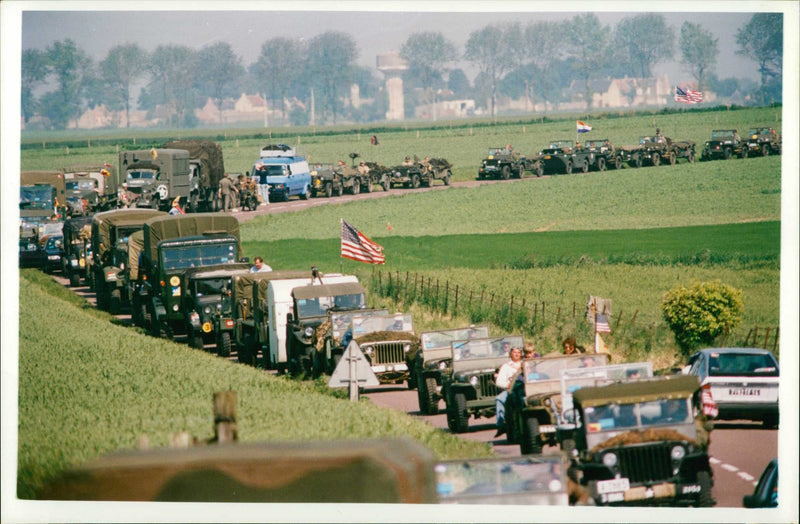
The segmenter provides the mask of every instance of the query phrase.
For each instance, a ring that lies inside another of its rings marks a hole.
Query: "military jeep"
[[[747,134],[747,147],[750,155],[756,155],[767,156],[771,154],[781,154],[782,148],[782,137],[778,135],[775,129],[767,127],[761,127],[750,129]]]
[[[381,315],[357,312],[350,315],[351,321],[352,337],[358,344],[378,379],[382,383],[400,383],[407,381],[410,388],[416,387],[410,372],[420,345],[419,339],[414,332],[412,315],[408,313],[400,313]]]
[[[739,156],[745,159],[748,155],[748,148],[746,143],[740,139],[736,130],[713,130],[711,140],[705,142],[704,148],[701,154],[700,161],[706,161],[716,159],[729,159],[734,156]]]
[[[601,139],[597,140],[587,140],[585,144],[587,150],[591,154],[590,158],[592,162],[591,167],[595,170],[601,172],[609,168],[620,169],[623,167],[623,161],[613,145],[606,139]]]
[[[317,197],[324,196],[329,199],[332,195],[341,196],[343,192],[343,184],[342,175],[336,169],[334,164],[330,163],[316,163],[310,171],[312,183],[311,181],[312,196]]]
[[[420,335],[421,349],[414,361],[413,373],[417,387],[419,406],[422,413],[428,415],[434,415],[438,413],[438,404],[441,397],[442,375],[450,373],[451,363],[451,344],[472,339],[489,337],[489,330],[487,326],[471,326],[471,327],[441,330],[423,333]]]
[[[496,412],[496,396],[501,392],[495,383],[495,375],[501,366],[510,360],[510,350],[516,347],[523,348],[523,336],[508,335],[503,337],[476,339],[451,343],[451,371],[446,375],[442,375],[442,395],[445,399],[448,427],[455,433],[467,432],[470,415],[476,418],[494,416]]]
[[[297,287],[292,290],[292,314],[287,319],[286,329],[287,355],[290,365],[303,370],[314,379],[326,372],[331,372],[335,366],[333,356],[328,354],[324,345],[320,351],[314,344],[316,331],[329,317],[329,312],[358,310],[366,305],[366,291],[360,283],[320,284]]]
[[[482,162],[478,172],[478,180],[491,179],[499,179],[508,180],[512,175],[516,178],[522,178],[525,168],[524,160],[519,153],[512,150],[506,147],[495,147],[489,148],[487,156]]]
[[[68,277],[70,286],[75,287],[79,285],[81,278],[86,275],[87,255],[91,253],[90,245],[90,232],[92,217],[77,217],[66,220],[62,229],[64,249],[64,255],[62,258],[62,272]]]
[[[544,173],[558,173],[571,174],[575,169],[579,169],[584,173],[588,172],[592,161],[592,153],[587,149],[580,147],[576,147],[574,141],[570,140],[556,140],[550,142],[549,146],[540,152],[538,158],[542,164]]]
[[[576,431],[576,454],[570,473],[571,478],[585,488],[597,505],[667,505],[709,507],[715,504],[711,494],[712,474],[708,452],[708,431],[699,405],[700,385],[695,376],[665,376],[595,387],[583,387],[573,393],[574,417],[581,422]]]
[[[359,317],[374,316],[385,317],[389,315],[388,309],[347,309],[338,307],[328,310],[327,317],[323,323],[318,326],[314,332],[312,343],[320,356],[320,362],[322,362],[322,356],[327,359],[328,365],[327,373],[332,374],[342,357],[348,345],[352,339],[352,313],[358,313]]]
[[[228,264],[190,268],[184,273],[181,309],[185,314],[185,328],[190,346],[202,350],[206,343],[215,343],[218,356],[226,358],[231,354],[233,328],[232,279],[235,274],[249,273],[250,264],[246,263]]]
[[[561,406],[561,373],[568,369],[605,366],[608,362],[608,355],[604,353],[578,354],[565,355],[557,354],[523,361],[520,373],[510,389],[505,405],[506,409],[506,423],[509,442],[519,443],[522,454],[541,453],[544,444],[557,445],[556,430],[560,420]]]

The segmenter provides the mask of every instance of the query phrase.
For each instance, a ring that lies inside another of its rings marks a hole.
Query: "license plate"
[[[551,156],[549,155],[547,155],[543,157],[545,158],[543,159],[547,160],[551,159]]]
[[[384,365],[375,365],[377,366],[372,366],[372,371],[375,372],[382,372],[386,371],[386,366]]]
[[[553,425],[541,425],[539,429],[540,433],[555,433],[557,428]]]
[[[761,388],[747,388],[741,387],[743,388],[729,388],[728,394],[731,396],[743,396],[752,397],[761,396]]]
[[[630,487],[630,483],[628,478],[618,478],[604,481],[598,481],[596,487],[598,494],[603,494],[627,491]]]
[[[408,370],[408,366],[406,364],[402,363],[400,364],[396,364],[393,368],[397,371],[404,371]]]

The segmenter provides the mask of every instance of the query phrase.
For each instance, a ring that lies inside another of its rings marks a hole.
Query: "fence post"
[[[446,313],[447,312],[449,293],[449,280],[447,280],[446,283],[444,299],[444,312]]]
[[[494,308],[493,307],[493,302],[495,297],[495,293],[493,293],[491,294],[490,305],[490,309]]]
[[[546,309],[546,304],[543,300],[542,305],[542,322],[544,323],[546,320],[545,307]]]
[[[755,345],[757,344],[758,332],[758,326],[754,326],[756,327],[753,330],[753,344]]]
[[[409,277],[409,273],[407,270],[406,274],[404,290],[404,296],[407,300],[408,296],[408,285]]]
[[[513,313],[514,300],[514,296],[512,294],[511,296],[509,310],[509,315],[512,315]]]
[[[619,324],[621,320],[623,311],[621,308],[619,314],[617,317],[614,329],[615,333],[618,330]]]
[[[561,308],[559,305],[557,312],[556,320],[556,324],[558,324],[559,320],[560,320]]]
[[[468,308],[471,308],[471,304],[472,300],[473,292],[474,291],[470,290],[468,302]]]
[[[766,333],[764,337],[764,348],[766,348],[768,344],[768,341],[771,328],[769,327],[766,328]]]
[[[576,314],[576,304],[573,300],[573,308],[572,315],[573,319],[575,318]]]
[[[634,324],[637,316],[638,314],[638,309],[637,309],[634,314],[631,321],[631,324]]]
[[[212,441],[218,443],[230,443],[238,440],[238,434],[236,425],[237,415],[237,393],[234,391],[223,391],[213,393],[214,431],[215,435]]]
[[[773,347],[773,353],[776,351],[779,338],[779,327],[776,327],[775,335],[775,339]]]
[[[418,275],[415,271],[414,286],[414,292],[415,298],[416,300],[417,289],[417,285]]]
[[[455,293],[454,305],[453,316],[457,315],[458,301],[459,287],[458,283],[456,286]]]
[[[753,331],[752,328],[751,328],[748,333],[744,343],[744,347],[747,347],[751,335]]]

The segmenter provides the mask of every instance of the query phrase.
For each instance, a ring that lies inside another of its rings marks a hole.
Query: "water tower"
[[[376,60],[377,69],[386,75],[385,87],[388,98],[388,110],[386,113],[386,120],[404,120],[404,103],[402,73],[408,69],[407,63],[400,57],[398,52],[394,51],[377,55]]]

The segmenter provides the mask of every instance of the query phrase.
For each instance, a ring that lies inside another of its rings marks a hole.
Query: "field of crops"
[[[18,496],[30,499],[44,482],[62,469],[121,448],[135,448],[140,435],[146,435],[153,446],[166,446],[171,433],[185,431],[202,440],[213,437],[212,396],[215,391],[231,390],[238,391],[238,430],[242,442],[293,440],[370,438],[407,436],[428,446],[438,457],[449,458],[489,456],[490,452],[484,444],[466,441],[394,411],[363,402],[354,410],[350,403],[315,391],[315,384],[284,379],[198,351],[187,346],[149,337],[129,328],[111,325],[107,320],[86,313],[79,307],[48,294],[57,284],[37,275],[31,280],[20,278],[19,401]],[[57,310],[59,322],[43,322]]]

